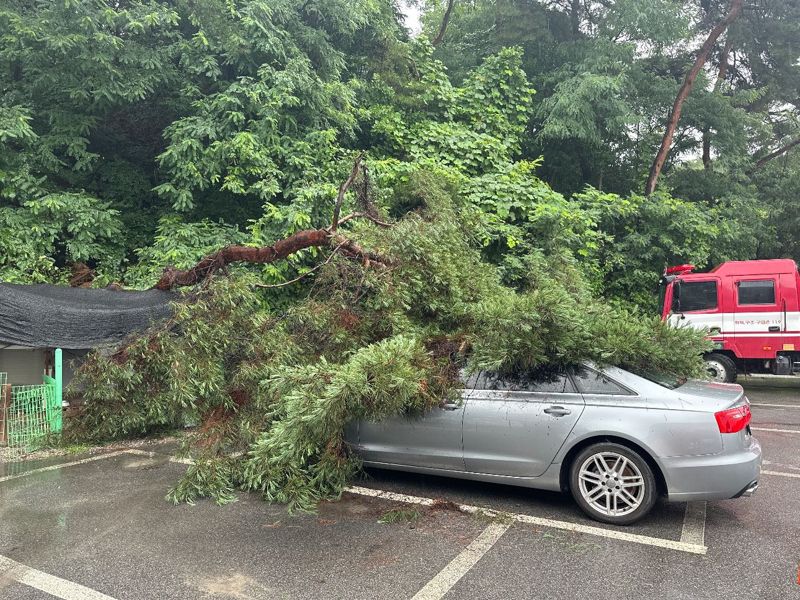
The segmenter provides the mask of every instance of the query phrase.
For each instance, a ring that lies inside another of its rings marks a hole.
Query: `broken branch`
[[[360,260],[366,265],[375,263],[386,266],[390,264],[389,259],[373,252],[367,251],[354,241],[339,235],[336,230],[340,224],[356,218],[365,218],[382,227],[389,227],[393,225],[361,211],[352,213],[340,220],[339,217],[344,196],[357,177],[362,165],[363,154],[359,154],[355,161],[349,177],[340,186],[335,205],[331,226],[324,229],[302,230],[275,242],[272,246],[254,247],[234,245],[228,246],[201,259],[195,266],[185,270],[179,270],[172,267],[166,267],[154,288],[166,291],[181,286],[190,286],[201,282],[216,272],[235,262],[244,262],[254,264],[269,264],[307,248],[335,246],[332,255],[339,252],[349,257]],[[280,285],[287,285],[301,279],[306,273],[300,277]]]
[[[344,197],[347,191],[353,183],[359,172],[363,158],[363,154],[359,154],[355,161],[349,177],[343,182],[339,189],[334,209],[332,223],[330,227],[330,232],[335,232],[339,224],[339,217]]]

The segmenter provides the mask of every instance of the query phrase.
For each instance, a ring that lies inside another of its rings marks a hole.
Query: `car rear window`
[[[648,370],[632,368],[628,368],[628,370],[638,376],[671,390],[679,387],[683,385],[687,382],[687,378],[679,378],[673,375],[653,370]]]
[[[609,395],[631,395],[630,391],[616,383],[605,375],[599,372],[580,365],[573,370],[573,376],[579,391],[586,394]]]

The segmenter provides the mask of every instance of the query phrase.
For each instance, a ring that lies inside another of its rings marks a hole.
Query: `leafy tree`
[[[65,278],[68,272],[60,269],[69,263],[82,262],[97,267],[100,281],[107,283],[118,276],[123,258],[122,229],[118,211],[92,197],[79,194],[54,193],[26,201],[20,206],[0,207],[0,278],[6,281],[23,283],[48,281],[53,278]]]

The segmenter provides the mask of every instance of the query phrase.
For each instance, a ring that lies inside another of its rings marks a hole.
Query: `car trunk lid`
[[[748,402],[741,385],[695,380],[691,380],[674,390],[680,396],[680,400],[684,403],[684,408],[711,412],[715,413]]]

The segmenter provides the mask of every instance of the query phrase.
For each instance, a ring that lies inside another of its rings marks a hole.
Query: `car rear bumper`
[[[752,437],[751,443],[746,449],[738,451],[706,456],[682,457],[663,459],[662,467],[667,486],[668,497],[669,501],[685,501],[726,499],[752,495],[758,486],[762,460],[760,444]]]

